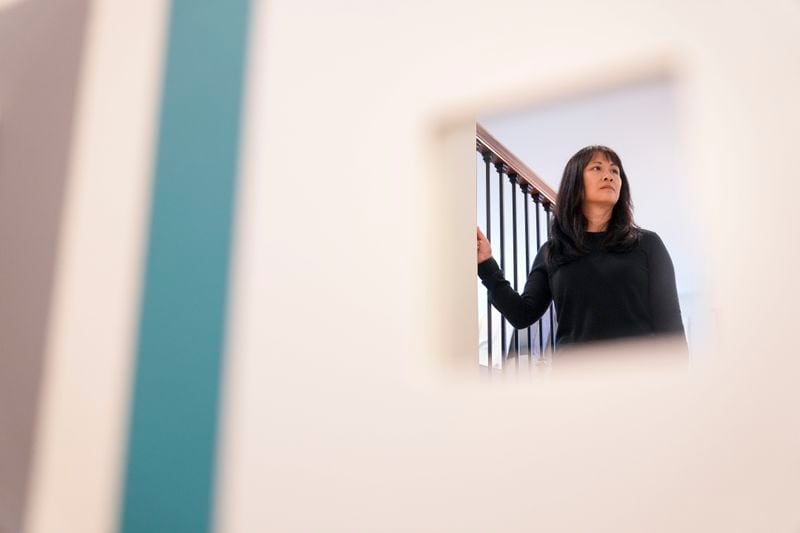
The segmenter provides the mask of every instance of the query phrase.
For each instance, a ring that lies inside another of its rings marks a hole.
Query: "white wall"
[[[429,2],[305,2],[277,0],[262,4],[256,16],[232,313],[218,522],[220,531],[529,531],[534,525],[548,531],[719,531],[792,530],[798,527],[797,431],[796,386],[788,376],[795,370],[792,309],[783,300],[799,288],[789,266],[797,253],[779,243],[788,240],[798,182],[787,177],[786,162],[794,159],[800,112],[794,98],[800,90],[797,2],[782,0],[759,4],[708,2]],[[632,374],[630,380],[600,372],[539,387],[474,387],[440,370],[442,360],[474,359],[475,300],[474,231],[474,138],[464,133],[475,116],[668,72],[676,78],[687,176],[697,191],[687,207],[710,259],[713,305],[720,310],[719,334],[704,366],[690,376]],[[749,195],[769,199],[743,210],[743,199],[756,177],[759,188]],[[459,153],[470,163],[463,167],[448,158]]]

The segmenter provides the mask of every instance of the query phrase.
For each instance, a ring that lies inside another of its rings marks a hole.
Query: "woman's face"
[[[612,163],[604,153],[600,152],[596,152],[592,157],[588,165],[584,168],[583,173],[584,191],[583,200],[584,204],[590,203],[593,204],[613,207],[619,199],[622,183],[619,167]]]

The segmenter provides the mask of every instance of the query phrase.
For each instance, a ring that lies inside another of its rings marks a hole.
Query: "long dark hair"
[[[603,248],[610,251],[620,252],[629,250],[639,241],[640,229],[633,221],[633,206],[629,183],[620,158],[611,148],[600,145],[591,145],[583,148],[570,158],[565,167],[551,224],[551,234],[546,259],[548,267],[555,268],[572,261],[589,252],[586,243],[586,232],[587,222],[582,207],[584,192],[583,172],[595,153],[602,153],[614,164],[619,167],[621,182],[619,199],[613,208],[606,235],[602,243]]]

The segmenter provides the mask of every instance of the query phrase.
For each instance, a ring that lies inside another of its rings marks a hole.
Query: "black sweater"
[[[514,327],[521,329],[531,325],[543,315],[553,300],[558,324],[556,340],[557,346],[593,341],[665,334],[684,334],[677,294],[673,264],[663,242],[655,232],[642,229],[639,242],[631,251],[618,253],[602,250],[601,242],[607,232],[587,233],[586,243],[591,252],[552,271],[545,264],[544,255],[548,242],[539,249],[522,295],[516,294],[493,257],[478,264],[479,276],[490,293],[492,303]]]

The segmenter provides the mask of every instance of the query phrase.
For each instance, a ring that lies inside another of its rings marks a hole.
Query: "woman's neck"
[[[587,221],[586,232],[597,232],[606,231],[613,211],[613,206],[587,205],[583,207],[583,213]]]

